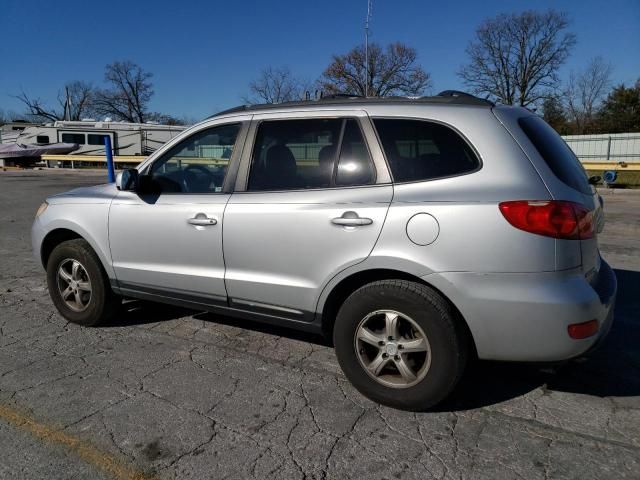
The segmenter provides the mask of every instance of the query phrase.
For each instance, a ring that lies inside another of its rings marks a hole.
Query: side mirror
[[[118,190],[125,191],[137,191],[139,183],[139,172],[135,169],[124,169],[116,178],[116,186]]]
[[[588,181],[590,185],[596,185],[601,182],[602,178],[601,176],[593,176],[589,177]]]

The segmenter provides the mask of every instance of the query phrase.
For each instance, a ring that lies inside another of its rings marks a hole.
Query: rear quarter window
[[[584,194],[592,194],[586,172],[573,152],[556,131],[541,118],[536,116],[528,116],[519,118],[518,123],[521,128],[555,176],[566,185]]]
[[[480,168],[480,162],[477,156],[465,140],[455,131],[449,127],[436,123],[422,120],[377,118],[373,121],[382,144],[393,178],[394,182],[407,182],[428,180],[461,175],[475,171]]]

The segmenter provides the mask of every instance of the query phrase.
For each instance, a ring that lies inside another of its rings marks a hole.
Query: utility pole
[[[70,120],[71,99],[70,98],[68,86],[65,86],[65,98],[64,113],[63,118],[64,116],[64,120]]]
[[[372,0],[368,0],[366,21],[365,22],[365,97],[368,97],[369,77],[369,57],[368,48],[369,28],[369,24],[372,12]]]

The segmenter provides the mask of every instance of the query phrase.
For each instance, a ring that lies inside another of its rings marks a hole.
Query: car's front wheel
[[[111,289],[99,259],[89,244],[84,239],[75,239],[63,242],[56,246],[50,255],[47,264],[47,280],[49,292],[54,304],[62,316],[71,322],[87,326],[96,326],[108,320],[114,315],[121,303],[121,298],[114,294]]]
[[[345,300],[338,313],[334,329],[334,343],[338,360],[346,376],[361,393],[373,400],[386,405],[407,410],[425,410],[438,404],[452,391],[462,374],[466,364],[468,349],[468,338],[455,317],[455,311],[436,291],[422,284],[401,280],[384,280],[371,283],[360,288]]]

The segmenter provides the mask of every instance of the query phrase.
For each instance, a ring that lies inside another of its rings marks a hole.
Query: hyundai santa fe
[[[523,108],[502,106],[458,92],[445,92],[435,97],[374,99],[333,97],[317,100],[235,108],[216,115],[184,131],[135,168],[121,172],[115,183],[79,189],[47,198],[37,213],[32,232],[34,254],[46,269],[50,296],[62,316],[81,325],[95,326],[116,315],[123,297],[151,300],[323,334],[333,339],[337,358],[347,378],[363,394],[380,403],[408,410],[424,410],[441,402],[453,390],[469,358],[511,361],[559,361],[579,356],[592,348],[609,332],[617,288],[614,272],[600,256],[596,235],[604,228],[602,201],[573,152],[539,116]]]

